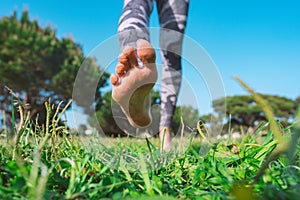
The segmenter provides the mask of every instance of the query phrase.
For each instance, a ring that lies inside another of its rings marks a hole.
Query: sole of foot
[[[157,71],[155,62],[156,58],[155,52],[153,48],[148,41],[140,39],[136,43],[137,48],[136,50],[132,47],[125,47],[124,49],[118,58],[119,62],[116,66],[116,74],[111,74],[110,80],[113,86],[112,93],[112,97],[120,106],[122,110],[126,116],[128,120],[131,125],[138,128],[145,127],[149,126],[152,121],[150,110],[151,106],[151,98],[150,93],[157,80]]]

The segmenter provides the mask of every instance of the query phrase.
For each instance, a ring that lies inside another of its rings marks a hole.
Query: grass
[[[1,139],[0,150],[0,158],[1,162],[0,169],[1,178],[0,199],[99,199],[103,198],[124,199],[167,199],[179,198],[190,199],[296,199],[300,196],[299,190],[300,182],[300,145],[297,141],[291,158],[285,154],[270,162],[262,175],[254,182],[255,175],[263,165],[266,157],[276,150],[278,143],[274,138],[271,129],[266,136],[261,138],[260,133],[266,129],[260,129],[248,134],[243,138],[234,140],[218,141],[213,143],[205,142],[195,133],[190,133],[190,138],[185,136],[185,142],[189,144],[184,152],[175,151],[171,153],[162,155],[157,148],[158,140],[154,138],[148,140],[148,146],[146,140],[127,138],[103,138],[96,136],[88,136],[84,137],[67,135],[68,130],[58,127],[64,132],[63,136],[52,135],[48,137],[43,129],[37,132],[32,131],[32,123],[27,123],[27,127],[22,128],[18,141],[6,142],[6,138]],[[297,133],[285,134],[284,140],[289,140]],[[51,124],[48,132],[52,133],[55,126]],[[281,129],[282,133],[287,131]]]
[[[0,143],[0,199],[160,199],[266,199],[300,199],[300,144],[299,140],[300,130],[300,121],[287,128],[280,127],[272,117],[272,113],[267,109],[270,122],[259,127],[251,133],[246,133],[243,138],[222,140],[208,140],[200,127],[196,131],[189,133],[183,137],[176,138],[173,146],[177,147],[170,153],[161,153],[158,148],[159,142],[157,138],[143,139],[101,137],[97,135],[87,136],[75,136],[66,127],[57,125],[61,115],[47,103],[46,108],[48,115],[45,127],[38,127],[34,122],[29,120],[25,111],[21,107],[17,108],[21,112],[22,127],[14,126],[15,138],[10,138],[4,133]],[[266,137],[261,135],[267,131]]]

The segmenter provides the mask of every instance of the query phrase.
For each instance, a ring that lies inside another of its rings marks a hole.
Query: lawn
[[[28,120],[26,112],[23,112],[21,107],[18,108],[21,117],[20,126],[13,125],[14,138],[9,137],[6,132],[2,132],[0,142],[0,199],[145,199],[290,199],[300,199],[300,120],[300,111],[293,125],[286,127],[282,127],[279,122],[275,120],[269,107],[258,95],[245,86],[262,108],[269,121],[259,126],[251,132],[244,133],[241,138],[233,139],[228,129],[229,138],[220,140],[210,137],[205,128],[197,126],[197,128],[173,140],[173,150],[167,153],[158,151],[159,142],[157,138],[140,139],[128,137],[110,138],[94,134],[88,136],[78,135],[59,122],[65,109],[51,110],[52,106],[48,103],[45,104],[47,112],[46,124],[41,127],[36,125],[34,121]],[[12,116],[14,123],[16,117]]]
[[[24,124],[17,134],[16,139],[2,137],[0,147],[0,170],[1,174],[0,199],[7,199],[136,199],[173,199],[177,198],[188,199],[298,199],[300,195],[299,189],[300,183],[300,144],[296,137],[299,132],[296,126],[285,129],[281,128],[282,141],[289,141],[295,137],[297,142],[289,143],[293,147],[293,151],[285,151],[269,163],[261,175],[257,173],[263,166],[267,157],[278,150],[279,143],[274,137],[267,123],[261,126],[252,133],[248,133],[241,138],[237,139],[216,140],[212,138],[208,139],[203,133],[199,134],[197,130],[186,134],[183,138],[175,138],[173,146],[178,147],[169,153],[158,151],[158,138],[138,139],[128,137],[122,138],[109,138],[96,135],[86,136],[76,136],[64,127],[60,127],[53,122],[43,129],[33,128],[33,123],[29,122]],[[262,136],[262,132],[267,132],[267,136]]]

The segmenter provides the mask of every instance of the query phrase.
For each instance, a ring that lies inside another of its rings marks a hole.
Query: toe
[[[117,63],[116,70],[116,74],[120,77],[122,77],[126,72],[126,68],[124,64],[119,63],[118,65]]]
[[[118,57],[119,63],[124,64],[124,65],[128,64],[128,57],[123,53],[121,53]]]
[[[154,48],[152,47],[148,41],[142,39],[138,39],[140,40],[137,40],[137,54],[139,58],[140,58],[143,63],[155,63],[155,59],[156,59]]]
[[[135,51],[133,47],[126,47],[123,51],[123,53],[128,59],[130,66],[138,67],[136,66],[138,66],[138,62],[137,60]]]
[[[112,85],[117,86],[119,82],[118,80],[119,80],[118,76],[114,75],[116,74],[111,74],[110,79],[110,83],[111,81]]]
[[[128,71],[130,67],[129,61],[127,56],[123,53],[121,53],[118,58],[120,64],[123,64],[125,66],[125,70]]]

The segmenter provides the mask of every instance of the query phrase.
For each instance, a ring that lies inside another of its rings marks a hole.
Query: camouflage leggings
[[[183,34],[186,26],[186,22],[189,2],[189,0],[156,0],[157,7],[161,29],[160,32],[160,45],[163,69],[162,70],[161,97],[161,114],[160,125],[166,127],[171,127],[171,124],[176,105],[177,97],[181,83],[181,54]],[[135,42],[139,39],[145,39],[149,41],[149,31],[147,30],[149,23],[149,18],[153,8],[154,0],[124,0],[124,5],[122,14],[119,21],[119,26],[118,30],[121,49],[122,49],[126,46],[131,46],[135,47]]]

